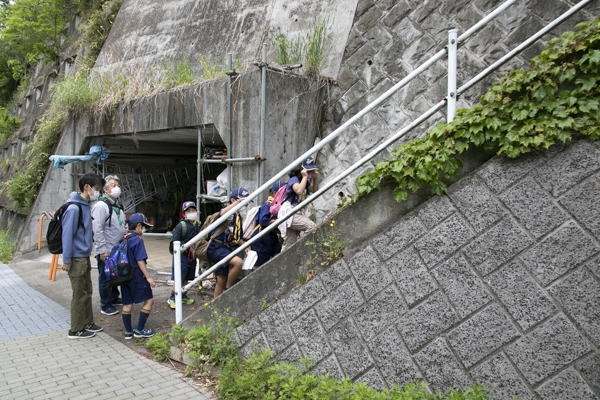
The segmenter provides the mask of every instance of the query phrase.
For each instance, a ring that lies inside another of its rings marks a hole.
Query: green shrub
[[[4,107],[0,107],[0,142],[4,142],[9,137],[17,130],[22,122],[22,120],[10,116],[9,112]]]
[[[577,32],[566,32],[561,37],[551,40],[545,50],[531,61],[531,70],[519,70],[508,73],[483,96],[478,105],[458,111],[455,119],[449,124],[440,124],[428,131],[425,137],[403,145],[395,149],[391,160],[377,164],[373,170],[359,177],[357,181],[357,197],[378,189],[383,181],[395,182],[394,198],[398,201],[405,200],[409,192],[414,192],[424,185],[429,185],[432,194],[441,195],[446,192],[445,178],[455,178],[462,166],[457,156],[472,147],[498,149],[497,153],[513,158],[534,150],[546,149],[556,143],[570,141],[576,132],[594,141],[600,137],[600,115],[598,111],[600,102],[600,19],[579,24]]]
[[[146,345],[154,354],[157,360],[161,361],[167,358],[170,352],[171,344],[168,338],[169,334],[165,333],[158,333],[146,341]]]
[[[8,232],[4,230],[0,230],[0,262],[7,263],[11,259],[14,254],[16,247],[15,243],[8,238]]]

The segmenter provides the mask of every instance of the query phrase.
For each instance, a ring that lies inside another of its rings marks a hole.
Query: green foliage
[[[294,399],[385,400],[397,399],[402,400],[433,400],[437,399],[466,400],[483,400],[488,399],[484,389],[477,385],[463,390],[453,389],[448,396],[430,393],[427,384],[422,382],[410,383],[402,387],[397,385],[391,390],[378,391],[362,383],[353,383],[346,379],[341,381],[325,376],[316,376],[310,373],[310,360],[301,360],[302,366],[286,363],[273,363],[273,351],[266,350],[259,354],[253,354],[246,360],[231,360],[224,367],[219,377],[218,391],[220,398],[231,400],[276,399]]]
[[[153,336],[146,341],[146,346],[153,352],[157,360],[161,361],[167,358],[170,352],[171,344],[168,338],[169,334],[165,333],[158,333]]]
[[[8,232],[4,230],[0,230],[0,262],[7,263],[12,257],[16,249],[16,246],[14,242],[10,240],[8,236]]]
[[[0,106],[0,142],[4,141],[18,129],[22,121],[22,120],[15,118],[10,116],[9,112],[4,108]]]
[[[316,18],[295,37],[291,38],[279,32],[272,34],[269,39],[275,50],[276,63],[282,66],[287,66],[303,62],[305,70],[308,75],[318,75],[325,57],[328,51],[327,43],[330,38],[330,34],[328,31],[328,20],[324,19]]]
[[[171,62],[166,68],[161,71],[163,76],[162,80],[164,85],[169,88],[186,85],[190,84],[194,82],[194,75],[191,63],[187,60],[178,60],[180,61]]]
[[[312,248],[311,252],[312,256],[307,264],[314,265],[319,258],[320,260],[320,266],[328,266],[332,264],[343,257],[344,244],[339,231],[335,226],[335,220],[332,220],[327,223],[323,224],[321,228],[312,234],[312,238],[306,241],[305,245]],[[306,278],[309,280],[310,276]]]
[[[124,0],[95,0],[88,4],[81,7],[87,11],[88,17],[84,24],[82,24],[82,35],[80,41],[86,51],[82,65],[84,69],[88,69],[92,68],[99,54],[106,39],[118,12]]]
[[[547,149],[556,143],[569,141],[578,133],[594,141],[600,137],[600,92],[598,84],[600,80],[600,18],[592,22],[580,23],[576,32],[568,32],[550,41],[547,48],[531,61],[531,70],[519,70],[508,73],[480,99],[480,103],[467,110],[460,110],[451,124],[440,124],[428,131],[425,137],[400,146],[393,151],[394,159],[377,164],[373,170],[357,178],[357,197],[378,189],[383,181],[395,181],[394,198],[398,201],[406,200],[409,192],[414,192],[424,185],[429,185],[433,194],[442,195],[447,190],[443,179],[456,177],[462,165],[456,157],[471,147],[498,149],[497,153],[514,158],[531,151]]]
[[[219,79],[227,76],[227,70],[224,66],[220,66],[216,63],[214,63],[204,56],[199,56],[198,61],[202,70],[202,79],[205,80]]]

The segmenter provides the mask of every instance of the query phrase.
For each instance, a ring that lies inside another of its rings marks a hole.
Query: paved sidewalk
[[[185,378],[179,373],[164,365],[148,359],[134,351],[105,333],[98,333],[95,338],[73,340],[67,338],[69,312],[53,301],[29,287],[7,266],[0,262],[0,299],[5,305],[0,311],[0,399],[128,399],[138,395],[148,398],[166,399],[177,398],[213,399],[213,395],[207,390],[196,386],[193,380]]]

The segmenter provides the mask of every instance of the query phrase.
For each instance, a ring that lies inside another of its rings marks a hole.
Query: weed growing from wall
[[[312,235],[311,239],[305,241],[305,246],[311,247],[312,258],[306,264],[314,267],[318,262],[320,266],[328,267],[343,257],[344,244],[339,231],[335,225],[335,220],[331,220],[331,221],[323,223],[317,231],[311,234]]]
[[[0,106],[0,142],[4,142],[11,135],[17,130],[22,122],[22,120],[13,117],[9,114],[8,110]]]
[[[568,32],[548,42],[548,47],[532,60],[530,71],[518,70],[508,73],[485,94],[480,98],[480,103],[467,110],[460,110],[451,124],[440,124],[428,131],[425,137],[400,146],[393,151],[393,159],[377,164],[373,170],[359,177],[357,183],[357,197],[379,188],[383,181],[395,182],[394,198],[397,202],[405,200],[409,192],[414,192],[424,185],[429,185],[432,194],[441,195],[446,192],[445,178],[455,178],[462,166],[457,156],[472,147],[482,147],[486,149],[498,149],[497,153],[514,158],[534,150],[547,149],[554,144],[571,140],[574,134],[578,133],[592,140],[597,140],[600,136],[600,44],[600,18],[592,22],[580,23],[576,32]]]

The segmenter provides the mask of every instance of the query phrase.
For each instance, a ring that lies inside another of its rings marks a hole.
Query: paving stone
[[[486,278],[486,281],[507,309],[511,315],[523,330],[528,330],[555,312],[557,307],[554,304],[518,262],[512,262]]]
[[[534,247],[528,250],[520,256],[528,270],[545,286],[576,267],[587,259],[591,257],[600,250],[598,246],[592,239],[587,236],[575,222],[571,221],[560,228]]]
[[[319,318],[322,322],[324,327],[327,331],[344,318],[360,307],[365,302],[357,285],[353,280],[348,280],[325,298],[320,303],[316,304],[314,308]]]
[[[326,339],[325,333],[321,327],[315,312],[313,310],[309,310],[308,312],[298,318],[291,324],[291,328],[297,340],[298,345],[304,356],[313,358],[313,363],[318,363],[326,356],[331,353],[331,349]]]
[[[425,262],[428,268],[432,268],[438,263],[448,256],[453,253],[472,238],[473,233],[463,220],[457,215],[453,215],[443,222],[426,236],[420,239],[415,243],[415,247]]]
[[[456,211],[450,202],[447,196],[434,196],[425,203],[419,210],[417,215],[425,227],[429,229],[433,228],[452,213]]]
[[[484,305],[493,299],[477,275],[472,270],[462,256],[458,255],[448,260],[439,267],[434,270],[433,273],[442,289],[446,294],[461,318],[464,318]]]
[[[534,399],[533,395],[521,379],[516,371],[507,358],[502,352],[493,357],[471,370],[471,375],[474,381],[482,385],[490,388],[488,395],[494,399],[501,399],[518,398],[524,400]]]
[[[520,336],[510,320],[498,304],[493,304],[488,307],[459,326],[448,334],[448,340],[466,367],[469,368],[476,363],[494,352],[507,343]]]
[[[446,343],[442,338],[438,338],[413,357],[420,366],[425,375],[425,380],[431,384],[434,391],[448,393],[451,388],[464,388],[473,384],[469,378],[463,371]]]
[[[392,283],[392,279],[388,272],[384,267],[382,262],[378,258],[372,247],[368,246],[363,250],[352,257],[348,262],[349,268],[356,279],[361,290],[367,300],[371,298],[384,288]]]
[[[397,283],[400,292],[410,308],[433,291],[437,289],[435,282],[425,266],[421,261],[418,254],[413,248],[410,248],[389,260],[386,265],[392,276]]]
[[[563,308],[577,323],[598,347],[600,344],[600,283],[585,271],[581,269],[574,272],[570,275],[560,282],[549,288],[550,294],[559,301]]]
[[[581,181],[592,174],[600,168],[600,152],[589,142],[584,140],[580,140],[567,147],[564,151],[558,153],[551,159],[536,169],[534,176],[540,185],[555,197],[557,197],[564,193]]]
[[[382,256],[383,260],[386,260],[399,251],[403,249],[412,242],[426,232],[426,230],[416,216],[410,216],[403,219],[388,231],[383,233],[373,239],[372,244],[375,249]]]
[[[597,237],[600,237],[600,205],[598,201],[600,197],[600,182],[594,178],[590,178],[572,189],[572,190],[563,196],[559,201],[569,212]]]
[[[516,182],[538,165],[544,161],[542,157],[537,153],[526,154],[516,159],[500,156],[494,157],[481,168],[477,171],[477,175],[485,181],[492,192],[497,194],[501,193],[507,188]]]
[[[536,392],[544,399],[585,400],[583,399],[597,400],[598,398],[582,378],[577,371],[572,368],[568,368],[555,377],[546,382],[536,389]]]
[[[563,315],[559,314],[544,323],[506,348],[506,352],[513,362],[530,384],[535,384],[543,380],[589,352],[593,349],[589,343]]]
[[[265,310],[258,316],[263,327],[263,333],[270,349],[278,353],[287,347],[294,339],[290,329],[290,325],[279,304],[276,303]]]
[[[357,379],[356,382],[364,383],[373,388],[380,391],[387,387],[376,368],[372,368],[364,374]]]
[[[396,288],[392,285],[380,293],[372,299],[361,309],[353,317],[355,322],[363,337],[368,340],[380,333],[383,329],[398,320],[406,311],[397,292]]]
[[[389,327],[380,335],[369,342],[368,345],[373,356],[376,364],[381,372],[388,386],[392,388],[394,383],[398,383],[401,386],[414,381],[422,379],[420,372],[413,362],[411,357],[394,327]]]
[[[334,352],[346,377],[353,379],[367,370],[373,364],[369,358],[363,343],[356,329],[350,320],[346,320],[331,331],[328,336],[330,342]]]
[[[532,178],[528,177],[517,184],[500,196],[500,198],[513,214],[516,218],[534,237],[538,238],[548,233],[569,219],[568,215],[563,212],[559,207],[554,204],[552,197],[539,186]]]
[[[281,304],[287,316],[292,320],[296,318],[320,300],[325,296],[326,291],[320,279],[311,279],[292,292],[290,295],[281,300]]]
[[[502,218],[505,214],[505,212],[497,201],[485,186],[480,178],[474,176],[465,178],[450,187],[447,194],[457,207],[477,232],[481,232]]]
[[[327,294],[332,291],[349,278],[350,274],[349,270],[344,260],[343,259],[338,261],[324,271],[317,275],[319,280],[320,278]]]
[[[597,352],[576,364],[577,368],[581,374],[590,386],[596,393],[600,393],[600,352]]]
[[[236,333],[240,347],[257,334],[262,330],[258,316],[255,316],[247,321],[236,329]]]
[[[397,324],[397,327],[411,353],[413,353],[429,341],[433,339],[459,321],[459,318],[442,294],[439,291],[404,315]]]
[[[486,232],[476,238],[464,248],[463,253],[465,257],[478,271],[481,275],[487,275],[505,262],[519,253],[529,246],[534,242],[512,218],[506,218]]]
[[[335,379],[343,379],[344,375],[341,370],[339,365],[334,355],[332,354],[326,358],[313,369],[312,368],[311,372],[316,375],[322,375],[329,374],[329,377]]]

